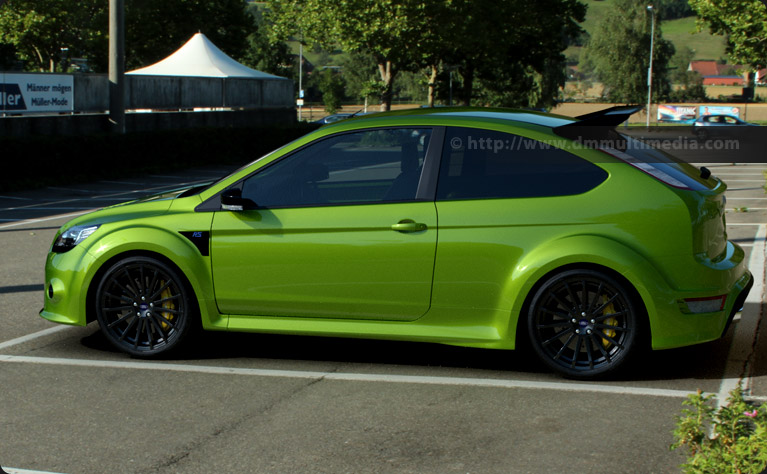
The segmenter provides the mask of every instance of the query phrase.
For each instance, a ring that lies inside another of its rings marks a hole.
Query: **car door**
[[[436,209],[432,199],[416,199],[421,175],[430,142],[431,129],[388,128],[344,133],[321,139],[259,170],[236,185],[232,190],[254,203],[252,210],[215,212],[211,233],[211,252],[216,303],[223,314],[395,320],[415,320],[429,309],[436,242]]]
[[[433,287],[432,308],[438,312],[450,311],[479,320],[490,317],[504,318],[508,314],[510,301],[506,292],[515,272],[525,270],[520,264],[525,255],[543,242],[567,234],[574,223],[589,222],[589,214],[602,212],[584,194],[607,179],[607,173],[599,167],[551,144],[500,131],[455,127],[447,127],[436,191],[436,202],[440,226]]]

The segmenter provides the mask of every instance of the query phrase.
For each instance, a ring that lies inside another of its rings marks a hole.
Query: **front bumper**
[[[90,272],[96,259],[89,254],[83,246],[78,246],[67,252],[63,253],[49,253],[46,261],[45,274],[44,308],[40,311],[40,316],[50,321],[63,324],[83,326],[89,321],[86,314],[88,290],[93,275]]]

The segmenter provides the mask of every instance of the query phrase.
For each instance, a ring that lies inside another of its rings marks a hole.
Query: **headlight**
[[[73,226],[61,234],[54,243],[52,249],[53,252],[60,253],[66,252],[70,250],[89,236],[98,229],[99,225],[92,225],[88,226]]]

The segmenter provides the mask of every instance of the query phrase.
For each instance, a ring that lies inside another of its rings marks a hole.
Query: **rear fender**
[[[655,306],[652,295],[669,294],[668,286],[662,276],[647,260],[630,248],[616,241],[603,237],[591,235],[578,235],[550,241],[529,252],[520,262],[505,283],[504,293],[512,303],[508,332],[510,341],[516,341],[517,330],[521,327],[518,321],[526,319],[527,310],[534,293],[549,276],[563,270],[580,266],[592,268],[602,267],[624,278],[635,290],[643,304],[649,318],[650,330],[657,324]]]

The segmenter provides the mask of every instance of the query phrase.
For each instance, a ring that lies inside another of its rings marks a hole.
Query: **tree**
[[[326,112],[330,114],[334,114],[341,107],[341,103],[343,98],[345,85],[340,73],[336,72],[331,68],[327,68],[319,72],[319,88],[322,94],[322,97]]]
[[[108,26],[108,12],[103,1],[93,0],[76,0],[44,2],[33,0],[8,0],[0,9],[0,43],[13,45],[17,56],[26,63],[28,70],[49,71],[61,70],[62,48],[68,48],[71,54],[85,55],[99,45],[107,46],[105,33]]]
[[[706,102],[707,98],[702,76],[698,72],[688,70],[689,65],[693,58],[695,53],[690,48],[685,46],[681,49],[677,50],[671,60],[671,77],[673,84],[678,87],[669,93],[669,100],[675,102]]]
[[[760,0],[690,0],[690,4],[698,16],[700,29],[707,24],[713,34],[726,36],[728,45],[727,50],[731,60],[738,64],[749,66],[752,70],[749,76],[749,83],[753,82],[753,72],[767,66],[767,14],[767,10]]]
[[[269,33],[270,24],[264,16],[260,7],[256,5],[248,6],[248,13],[253,17],[253,26],[248,37],[248,48],[242,60],[243,64],[261,71],[284,77],[293,77],[292,57],[289,46],[284,42],[273,40]]]
[[[585,6],[577,0],[544,0],[533,2],[518,0],[364,0],[337,2],[326,0],[288,0],[270,2],[270,9],[283,39],[293,35],[313,42],[338,43],[349,53],[367,52],[376,62],[382,87],[381,98],[383,111],[390,108],[394,79],[400,71],[426,70],[430,91],[430,104],[435,96],[436,80],[445,68],[460,71],[462,90],[458,94],[466,105],[472,101],[474,81],[478,78],[501,93],[509,85],[500,81],[517,77],[513,73],[520,72],[525,79],[530,74],[545,75],[554,64],[565,68],[562,53],[570,39],[582,31],[577,23],[584,20]],[[539,93],[549,93],[551,88],[547,86],[539,88]],[[543,85],[546,79],[530,82]]]
[[[647,78],[651,41],[651,14],[646,11],[647,3],[643,0],[616,0],[604,21],[590,39],[585,51],[587,65],[604,85],[606,98],[612,102],[643,103],[647,98]],[[656,19],[653,60],[653,94],[656,99],[666,97],[670,90],[668,75],[668,63],[674,52],[674,47],[670,42],[662,38],[660,19]]]
[[[563,53],[568,44],[583,32],[578,23],[585,19],[586,6],[576,0],[545,0],[533,2],[509,0],[499,3],[487,0],[470,2],[467,16],[465,36],[469,37],[469,41],[463,41],[459,52],[466,59],[461,64],[460,71],[464,80],[463,103],[468,106],[473,96],[474,78],[478,79],[481,88],[478,97],[489,105],[508,106],[543,107],[553,105],[566,79],[565,57]],[[477,31],[492,31],[494,34],[476,34]]]
[[[227,54],[237,60],[244,59],[248,46],[247,35],[254,29],[253,18],[246,12],[246,4],[241,0],[132,0],[126,3],[126,70],[143,67],[163,59],[176,50],[197,32],[203,33],[218,47]],[[104,67],[108,58],[99,54],[98,64]]]
[[[420,34],[420,28],[429,19],[423,3],[405,0],[358,0],[351,2],[341,2],[322,0],[285,0],[270,2],[270,12],[276,27],[276,33],[282,40],[294,35],[311,43],[331,44],[338,43],[349,53],[365,52],[375,59],[383,88],[381,92],[381,110],[390,110],[394,79],[401,68],[407,68],[412,61],[412,49],[417,42]]]
[[[689,0],[660,0],[655,4],[659,9],[659,15],[664,21],[688,17],[695,14],[688,1]]]
[[[0,43],[13,44],[19,58],[27,63],[27,68],[35,70],[61,70],[62,48],[68,48],[70,55],[87,58],[94,71],[106,71],[108,62],[108,3],[104,0],[62,0],[50,1],[28,0],[8,0],[0,9]],[[252,20],[245,11],[245,3],[241,0],[132,0],[126,3],[125,21],[126,27],[126,69],[142,67],[162,59],[177,49],[196,32],[201,31],[228,54],[236,59],[242,58],[247,48],[246,38],[252,27]]]
[[[371,55],[363,52],[349,54],[341,60],[340,64],[346,85],[345,95],[351,98],[362,99],[367,106],[369,100],[380,100],[381,92],[383,88],[378,71],[377,62]]]

